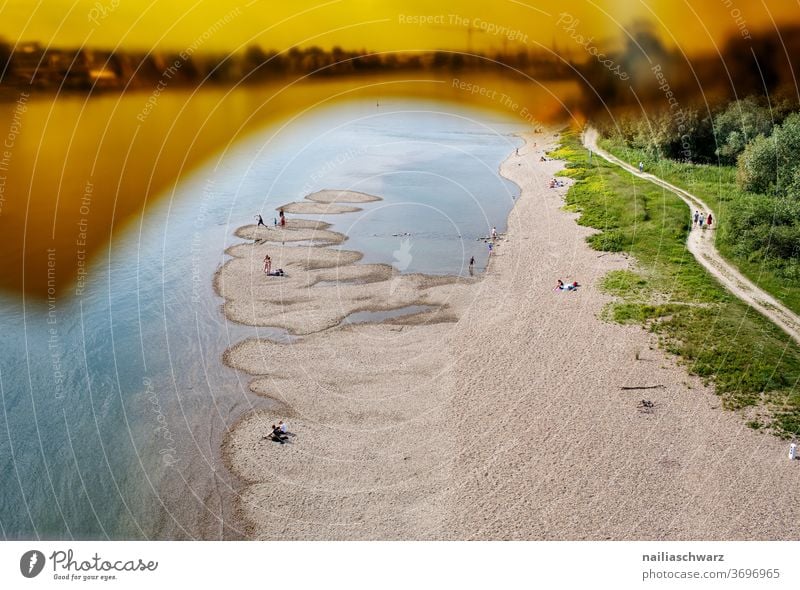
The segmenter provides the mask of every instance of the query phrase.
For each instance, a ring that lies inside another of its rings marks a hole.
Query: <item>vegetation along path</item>
[[[696,230],[689,232],[687,243],[688,249],[703,267],[722,283],[729,291],[772,321],[800,344],[800,317],[767,293],[754,284],[722,257],[714,246],[712,232]],[[694,195],[647,172],[642,172],[599,147],[597,143],[598,133],[595,129],[588,127],[583,134],[583,144],[595,154],[637,176],[664,188],[679,196],[692,210],[700,210],[716,219],[716,215],[707,204]]]

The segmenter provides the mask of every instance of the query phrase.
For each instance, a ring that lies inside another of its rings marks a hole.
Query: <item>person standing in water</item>
[[[281,227],[285,227],[286,219],[285,220],[285,215],[283,209],[280,209],[279,211],[279,215],[280,223]]]
[[[492,240],[496,240],[497,238],[497,232],[496,227],[492,227],[491,232],[491,236]]]

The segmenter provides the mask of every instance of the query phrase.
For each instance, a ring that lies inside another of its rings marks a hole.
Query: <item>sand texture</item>
[[[400,275],[388,265],[359,265],[360,253],[271,239],[245,228],[238,235],[254,241],[233,246],[215,281],[229,319],[253,325],[279,327],[299,336],[289,344],[253,339],[235,345],[225,353],[226,363],[253,376],[252,393],[276,400],[275,410],[249,412],[228,432],[223,449],[230,469],[245,482],[237,505],[254,539],[800,539],[800,509],[794,498],[800,486],[800,461],[788,461],[788,443],[748,429],[740,415],[720,409],[719,398],[656,347],[652,336],[639,328],[603,322],[598,316],[609,298],[596,287],[604,273],[633,264],[620,255],[600,255],[584,242],[592,230],[575,224],[575,215],[562,210],[565,188],[549,189],[546,183],[563,164],[538,159],[557,140],[551,133],[526,136],[527,144],[505,162],[500,171],[522,189],[484,279],[476,280]],[[347,324],[341,321],[355,311],[391,309],[426,304],[425,311],[383,323]],[[288,421],[292,435],[284,446],[264,438],[279,418]],[[289,276],[267,278],[260,269],[266,252]],[[557,278],[583,284],[574,294],[552,291]],[[663,385],[660,389],[625,391],[620,386]],[[655,404],[647,413],[637,407],[643,398]],[[328,231],[323,223],[302,230]]]
[[[278,208],[286,213],[299,214],[340,214],[361,211],[360,207],[348,205],[354,203],[368,203],[382,200],[376,196],[354,191],[340,190],[321,190],[306,196],[303,201],[288,203]]]
[[[366,203],[380,201],[380,197],[360,192],[343,190],[321,190],[306,196],[305,199],[320,203]]]
[[[285,213],[298,214],[336,214],[356,212],[361,210],[361,208],[353,206],[334,203],[320,203],[307,201],[288,203],[282,207]]]

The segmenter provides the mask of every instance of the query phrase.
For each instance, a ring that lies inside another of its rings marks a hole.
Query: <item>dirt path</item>
[[[694,229],[689,233],[687,244],[688,249],[703,267],[722,283],[729,291],[776,324],[800,344],[800,317],[777,300],[754,284],[723,258],[714,246],[713,232]],[[605,151],[597,145],[598,132],[592,128],[587,128],[583,136],[584,145],[609,162],[621,167],[635,176],[647,180],[676,194],[690,207],[690,211],[697,210],[712,214],[713,218],[718,220],[716,213],[704,202],[696,196],[649,173],[640,172],[634,167]]]

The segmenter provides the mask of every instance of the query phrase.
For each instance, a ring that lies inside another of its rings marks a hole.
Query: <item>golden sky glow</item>
[[[739,26],[751,31],[800,22],[800,3],[796,0],[595,0],[528,0],[286,0],[8,0],[0,4],[0,36],[11,42],[35,40],[59,46],[121,47],[147,49],[154,47],[179,50],[196,43],[207,51],[232,51],[255,42],[265,47],[284,49],[296,44],[328,47],[339,45],[346,49],[402,50],[407,49],[447,49],[485,51],[556,44],[562,52],[575,51],[558,20],[564,10],[580,21],[575,31],[599,39],[620,39],[623,30],[638,20],[651,20],[670,43],[673,37],[685,52],[711,48]],[[418,24],[418,16],[433,22]],[[218,24],[227,15],[227,23]]]
[[[540,85],[523,77],[495,77],[465,72],[467,87],[508,94],[514,107],[484,94],[467,93],[445,70],[414,73],[412,80],[392,80],[397,73],[375,74],[370,79],[322,78],[303,84],[277,82],[237,87],[233,93],[220,84],[195,94],[188,85],[172,84],[150,104],[148,95],[165,80],[142,78],[150,84],[125,93],[100,93],[90,99],[72,91],[51,100],[47,94],[31,97],[12,155],[4,157],[13,164],[0,178],[6,199],[0,217],[0,232],[13,247],[0,258],[0,289],[22,290],[42,298],[47,290],[49,250],[58,249],[60,280],[69,282],[77,276],[79,259],[74,231],[91,178],[92,230],[83,248],[88,260],[104,252],[107,242],[148,206],[168,194],[171,186],[226,147],[256,130],[309,109],[359,97],[375,105],[380,97],[419,97],[496,109],[526,125],[532,123],[520,113],[529,112],[540,121],[554,119],[568,123],[581,118],[579,84],[560,79]],[[619,46],[627,33],[648,24],[667,43],[690,53],[709,49],[735,35],[800,24],[799,0],[521,0],[0,0],[0,38],[10,43],[34,41],[57,48],[156,49],[193,54],[237,52],[252,44],[280,50],[317,45],[327,49],[398,51],[441,49],[490,53],[556,47],[559,54],[582,60],[608,43]],[[12,121],[17,102],[0,102],[5,121]],[[654,77],[645,66],[643,81],[652,88]],[[139,115],[157,103],[143,121]],[[686,98],[699,90],[688,85]]]

